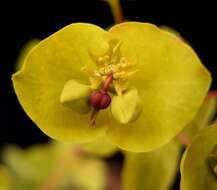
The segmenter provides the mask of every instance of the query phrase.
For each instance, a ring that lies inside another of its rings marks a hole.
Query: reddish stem
[[[207,98],[217,98],[217,90],[213,90],[208,93]]]
[[[187,146],[191,143],[191,141],[185,134],[181,132],[182,133],[180,133],[176,136],[179,141],[183,144]]]
[[[113,75],[111,74],[109,74],[106,79],[103,86],[102,90],[105,92],[107,92],[111,83],[112,83],[113,79]]]

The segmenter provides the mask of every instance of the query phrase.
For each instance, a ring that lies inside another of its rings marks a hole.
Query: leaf
[[[50,142],[52,143],[41,145],[36,145],[29,148],[25,150],[20,149],[19,147],[13,146],[9,146],[5,148],[3,160],[6,168],[10,171],[13,184],[13,189],[18,190],[22,190],[49,189],[63,189],[67,187],[74,189],[79,188],[77,189],[99,190],[104,189],[106,184],[106,167],[104,163],[100,160],[96,158],[92,157],[87,157],[84,155],[79,153],[78,149],[74,146],[69,145],[55,142]]]
[[[190,122],[184,129],[183,132],[190,140],[194,140],[193,139],[198,132],[205,127],[209,125],[213,118],[217,110],[217,99],[215,98],[210,97],[210,98],[207,97],[204,101],[198,112],[196,116],[193,120],[194,121]]]
[[[181,190],[216,190],[217,188],[217,180],[216,176],[213,171],[214,168],[211,168],[209,162],[209,157],[212,153],[217,145],[217,124],[215,124],[210,127],[207,127],[200,131],[200,133],[194,138],[193,142],[189,145],[184,154],[182,159],[181,166]]]
[[[2,165],[0,165],[0,190],[12,190],[11,186],[12,186],[11,178],[10,173],[6,167]]]
[[[99,156],[108,157],[112,155],[118,151],[118,150],[117,146],[116,146],[109,141],[106,137],[100,137],[95,140],[89,143],[79,144],[78,146],[81,150],[91,154]]]

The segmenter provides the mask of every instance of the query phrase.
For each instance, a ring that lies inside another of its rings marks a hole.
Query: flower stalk
[[[108,0],[108,2],[110,6],[111,11],[115,22],[116,24],[120,23],[124,21],[124,18],[121,6],[119,0]]]

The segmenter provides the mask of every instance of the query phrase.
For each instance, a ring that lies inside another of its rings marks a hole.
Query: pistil
[[[109,88],[112,83],[113,79],[113,74],[111,73],[112,74],[108,74],[106,80],[104,82],[102,89],[93,92],[90,97],[90,104],[93,108],[93,110],[91,114],[90,120],[90,124],[91,126],[95,125],[97,114],[98,116],[99,110],[104,109],[105,109],[109,106],[111,102],[111,98],[108,92]]]

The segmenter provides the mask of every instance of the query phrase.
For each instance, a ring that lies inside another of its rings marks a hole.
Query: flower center
[[[129,80],[131,76],[137,72],[137,71],[134,67],[134,65],[130,64],[125,57],[121,56],[120,50],[121,42],[115,43],[117,44],[111,43],[110,42],[110,47],[106,54],[102,56],[98,57],[96,57],[90,52],[89,52],[91,57],[94,61],[96,66],[94,69],[88,68],[88,66],[85,66],[81,69],[87,73],[88,73],[92,89],[98,89],[101,84],[106,80],[108,75],[111,74],[113,75],[113,81],[111,86],[114,87],[115,90],[118,95],[121,95],[123,91],[127,90]]]
[[[80,69],[88,74],[91,86],[92,92],[89,98],[89,102],[92,108],[93,108],[90,119],[90,124],[93,125],[95,124],[95,121],[98,114],[99,110],[108,108],[112,100],[109,94],[110,92],[114,95],[122,96],[122,93],[128,89],[130,77],[138,71],[134,67],[134,65],[129,63],[126,58],[122,56],[120,51],[121,43],[120,41],[110,41],[109,44],[109,49],[104,55],[97,57],[90,52],[89,54],[95,64],[95,68],[91,68],[87,66],[87,65]]]

